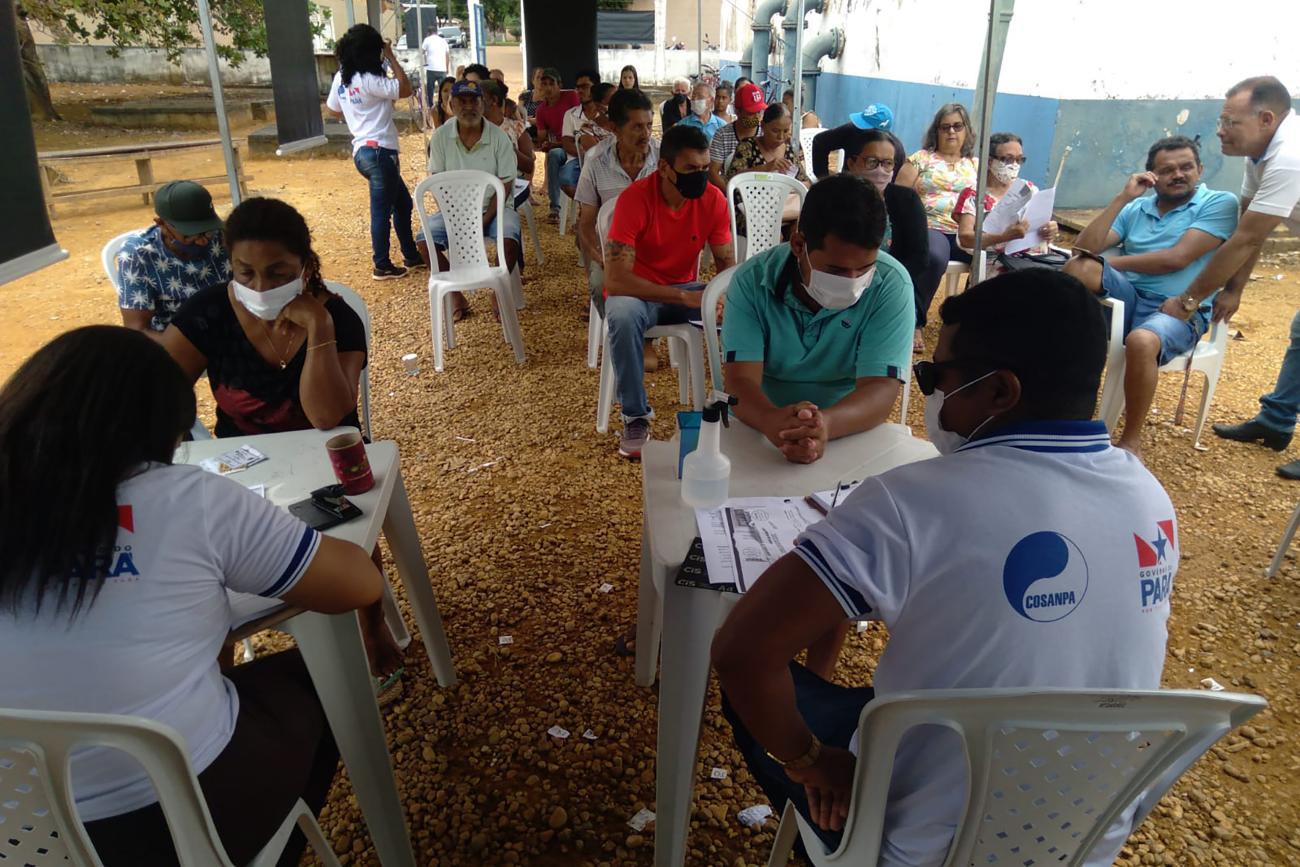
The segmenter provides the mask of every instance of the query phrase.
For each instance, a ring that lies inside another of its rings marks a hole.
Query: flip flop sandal
[[[382,708],[386,707],[402,696],[404,691],[402,677],[405,671],[404,667],[399,667],[386,678],[373,678],[377,703]]]

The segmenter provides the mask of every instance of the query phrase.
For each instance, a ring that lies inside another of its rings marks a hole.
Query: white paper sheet
[[[1028,182],[1017,177],[1010,185],[1007,191],[995,204],[984,217],[983,232],[990,234],[999,234],[1005,231],[1020,219],[1020,214],[1031,198]]]
[[[1038,233],[1039,229],[1051,220],[1054,207],[1055,188],[1036,191],[1026,205],[1022,218],[1029,224],[1029,232],[1025,237],[1007,242],[1004,252],[1008,255],[1030,249],[1043,242]]]
[[[711,584],[735,584],[740,592],[746,592],[772,563],[793,549],[795,539],[806,528],[822,519],[822,515],[801,498],[760,497],[730,499],[720,508],[711,510],[697,509],[696,515]]]

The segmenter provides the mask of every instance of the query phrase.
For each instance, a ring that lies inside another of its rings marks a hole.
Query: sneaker
[[[403,265],[407,270],[426,269],[430,266],[421,258],[417,258],[414,260],[404,260]]]
[[[373,271],[373,280],[379,280],[398,279],[406,276],[408,272],[407,268],[397,266],[390,263],[382,266],[376,266]]]
[[[639,418],[625,423],[619,446],[619,455],[632,460],[640,460],[641,452],[646,442],[650,440],[650,423],[648,419]]]

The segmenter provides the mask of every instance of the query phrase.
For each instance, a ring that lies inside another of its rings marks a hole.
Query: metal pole
[[[804,30],[805,0],[796,0],[797,15],[795,33],[795,59],[792,74],[792,88],[794,92],[794,103],[792,123],[793,134],[793,141],[799,144],[801,127],[803,98],[802,85],[802,43]]]
[[[697,0],[697,76],[702,78],[703,74],[703,66],[702,57],[703,45],[702,22],[702,4],[703,0]]]
[[[1001,63],[1014,6],[1014,0],[991,0],[988,27],[976,94],[979,130],[977,186],[976,191],[974,253],[971,285],[983,278],[983,230],[984,214],[983,203],[987,185],[987,164],[994,99],[998,84]]]
[[[199,16],[208,62],[210,79],[214,103],[227,172],[232,204],[237,207],[241,201],[237,170],[235,166],[233,146],[224,104],[224,98],[221,83],[217,51],[213,33],[211,15],[208,0],[198,0]]]
[[[355,0],[346,0],[345,4],[346,14],[346,18],[349,29],[356,24],[355,7]]]
[[[416,48],[420,50],[421,56],[421,60],[418,67],[419,68],[421,77],[425,77],[422,72],[425,65],[422,46],[425,36],[422,21],[422,12],[423,4],[422,0],[418,0],[415,7],[416,15]],[[408,38],[408,48],[410,48],[410,41]]]

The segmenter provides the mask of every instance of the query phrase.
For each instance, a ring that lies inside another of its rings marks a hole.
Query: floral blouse
[[[754,170],[770,161],[763,154],[759,144],[759,135],[742,140],[737,144],[733,158],[727,170],[725,179],[729,180],[736,175],[744,172]],[[807,185],[809,181],[802,161],[793,149],[793,142],[787,142],[784,158],[792,164],[786,174]],[[737,208],[737,234],[746,235],[745,221],[743,211]],[[739,193],[737,193],[737,204],[739,204]]]
[[[953,216],[958,196],[964,188],[976,186],[978,179],[977,159],[970,157],[962,157],[952,166],[937,152],[921,149],[909,156],[909,160],[919,173],[917,190],[925,208],[929,227],[949,235],[957,234],[957,226]]]

